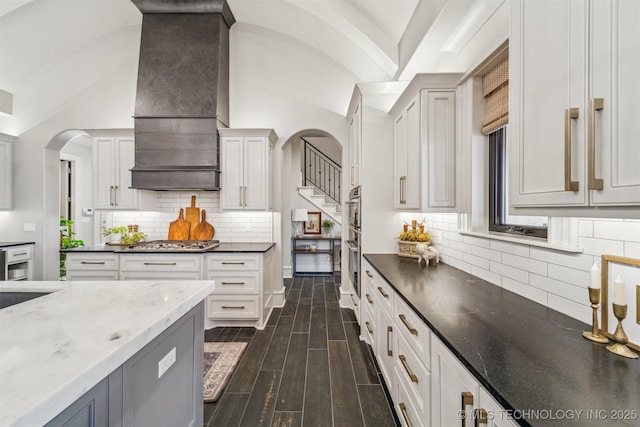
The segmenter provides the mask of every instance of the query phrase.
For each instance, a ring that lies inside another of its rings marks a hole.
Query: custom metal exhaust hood
[[[132,169],[132,188],[155,190],[220,190],[219,145],[218,127],[228,127],[229,97],[229,29],[236,21],[225,0],[131,0],[143,15],[134,122],[135,138],[135,165]]]

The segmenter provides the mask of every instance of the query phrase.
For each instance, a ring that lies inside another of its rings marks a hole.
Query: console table
[[[336,259],[336,252],[339,252],[341,236],[331,237],[307,235],[297,236],[292,237],[291,242],[292,276],[303,274],[334,274],[334,267]],[[316,259],[318,255],[328,255],[330,260],[324,262],[318,259],[320,266],[325,267],[325,263],[327,268],[323,268],[319,271],[316,270],[312,271],[298,270],[298,264],[301,264],[297,257],[301,255],[309,255]]]

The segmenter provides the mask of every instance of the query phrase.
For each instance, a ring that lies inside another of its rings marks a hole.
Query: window
[[[507,134],[504,126],[488,134],[489,142],[489,231],[499,232],[543,238],[547,238],[547,229],[548,217],[526,216],[514,216],[508,214],[508,179],[506,144]]]

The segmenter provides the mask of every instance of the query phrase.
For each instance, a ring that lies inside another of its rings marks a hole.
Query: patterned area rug
[[[218,399],[224,387],[227,383],[245,348],[248,343],[242,342],[204,342],[204,390],[203,397],[205,402],[213,402]]]

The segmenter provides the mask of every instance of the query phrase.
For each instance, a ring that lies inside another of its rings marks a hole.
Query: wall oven
[[[349,275],[356,294],[360,297],[360,283],[359,279],[361,247],[361,211],[360,186],[353,188],[349,194],[349,201],[347,202],[349,215],[349,239],[345,242],[349,248]]]

